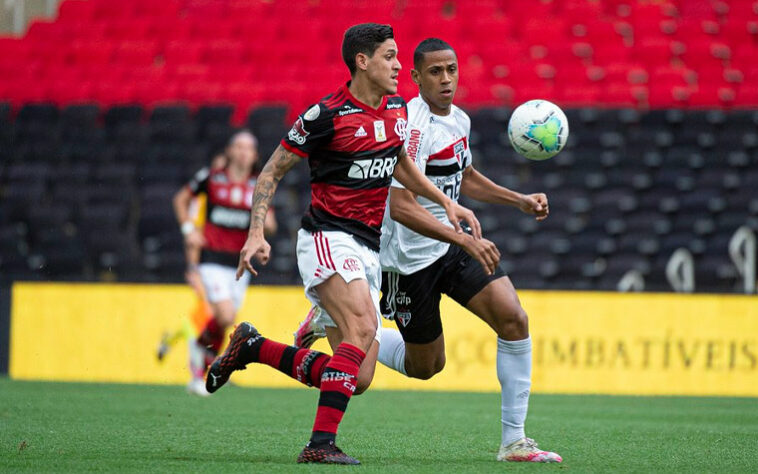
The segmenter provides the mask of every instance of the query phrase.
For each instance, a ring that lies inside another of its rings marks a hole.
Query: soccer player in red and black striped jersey
[[[353,393],[365,391],[373,376],[381,333],[379,305],[381,271],[378,254],[381,229],[389,187],[393,177],[412,191],[441,205],[459,231],[458,221],[465,220],[472,226],[477,237],[482,236],[479,224],[471,211],[459,206],[428,181],[406,154],[403,144],[406,134],[407,115],[405,103],[396,93],[400,68],[392,29],[389,25],[361,24],[346,30],[342,46],[343,58],[351,73],[351,80],[300,115],[261,173],[255,190],[249,236],[241,252],[237,277],[247,271],[258,274],[251,264],[252,256],[265,265],[269,257],[270,247],[263,235],[265,217],[278,182],[298,162],[307,159],[311,170],[311,204],[303,219],[297,245],[298,264],[308,298],[322,309],[332,324],[327,323],[327,336],[334,351],[334,356],[282,344],[263,337],[247,322],[237,327],[226,352],[211,365],[205,385],[211,393],[226,382],[233,371],[242,369],[250,362],[266,364],[304,383],[320,388],[320,397],[311,439],[298,458],[298,462],[358,464],[357,460],[343,453],[335,444],[337,429]]]
[[[252,199],[258,173],[255,168],[258,158],[257,139],[250,131],[242,130],[232,135],[225,150],[227,160],[222,168],[203,168],[174,196],[174,209],[188,248],[202,247],[198,268],[205,294],[210,305],[213,316],[199,333],[197,340],[190,343],[190,370],[193,376],[187,391],[200,395],[206,394],[203,379],[207,367],[222,347],[227,327],[232,325],[243,302],[249,278],[235,279],[238,253],[244,243],[249,222]],[[201,232],[189,216],[190,201],[200,193],[206,194],[205,222]],[[266,216],[264,227],[266,234],[270,235],[276,232],[276,221],[272,209]]]

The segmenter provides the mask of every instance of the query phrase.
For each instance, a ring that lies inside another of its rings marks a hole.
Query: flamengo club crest
[[[355,272],[360,270],[360,264],[355,259],[351,258],[346,258],[343,264],[343,269],[350,271]]]
[[[396,135],[403,141],[407,138],[407,121],[402,118],[398,118],[395,124],[394,129]]]

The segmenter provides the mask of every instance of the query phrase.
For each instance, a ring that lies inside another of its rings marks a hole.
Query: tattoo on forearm
[[[279,182],[282,178],[301,158],[295,154],[285,149],[280,145],[274,152],[272,156],[265,165],[258,178],[255,188],[251,210],[251,218],[250,229],[263,229],[265,224],[266,215]]]

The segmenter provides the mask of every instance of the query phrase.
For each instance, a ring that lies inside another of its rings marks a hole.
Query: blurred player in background
[[[498,264],[493,268],[487,257],[491,252],[499,253],[492,242],[455,232],[445,211],[436,204],[404,188],[401,183],[393,181],[383,224],[380,256],[382,267],[382,312],[396,323],[400,330],[384,329],[378,359],[384,365],[410,377],[427,380],[444,368],[445,351],[439,305],[443,292],[491,326],[498,336],[496,362],[502,397],[502,437],[498,461],[562,462],[560,455],[540,450],[535,442],[523,434],[531,382],[531,341],[529,336],[527,315],[521,307],[513,285]],[[406,146],[409,155],[436,186],[457,203],[460,194],[479,201],[514,206],[540,220],[548,217],[548,203],[545,194],[523,195],[497,185],[473,168],[470,148],[470,118],[452,103],[458,83],[458,62],[453,48],[442,40],[431,38],[421,42],[415,51],[412,78],[419,87],[420,95],[408,103],[409,119]],[[319,322],[319,308],[313,308],[295,334],[295,344],[308,347],[325,332]]]
[[[232,136],[225,150],[226,162],[221,168],[204,168],[197,172],[191,181],[177,193],[174,199],[174,209],[182,230],[190,263],[196,256],[196,249],[201,249],[197,262],[197,271],[205,298],[210,306],[212,316],[199,331],[196,339],[190,342],[190,369],[192,377],[187,390],[200,395],[206,395],[204,377],[206,368],[221,349],[226,329],[233,324],[249,283],[249,276],[236,280],[236,269],[238,253],[245,241],[250,220],[250,210],[257,177],[255,166],[258,160],[257,140],[251,132],[242,130]],[[206,195],[205,223],[201,231],[190,217],[191,203],[194,197],[202,193]],[[268,236],[276,232],[276,221],[272,209],[265,216],[264,231]],[[197,279],[191,269],[187,277],[192,285]]]
[[[270,248],[263,235],[264,219],[279,181],[296,164],[307,157],[311,172],[311,204],[303,219],[297,242],[298,265],[309,301],[324,308],[330,319],[326,324],[334,356],[282,344],[263,337],[248,323],[239,324],[227,349],[212,365],[207,376],[207,389],[212,392],[221,387],[235,370],[242,370],[250,362],[266,364],[305,384],[319,387],[320,395],[311,439],[298,457],[298,462],[358,464],[357,460],[343,453],[335,444],[337,429],[353,393],[365,390],[373,377],[380,336],[379,298],[381,271],[378,255],[382,220],[392,175],[410,189],[440,204],[454,222],[462,218],[480,230],[472,212],[457,205],[429,182],[408,157],[403,146],[407,120],[405,101],[396,94],[400,67],[392,29],[389,25],[361,24],[347,29],[342,46],[343,58],[351,73],[351,81],[310,108],[300,116],[261,172],[254,196],[250,234],[241,253],[238,274],[257,273],[250,263],[253,256],[265,264],[269,257]]]
[[[189,245],[185,244],[185,254],[187,265],[185,276],[186,281],[195,292],[197,299],[194,307],[180,327],[173,331],[164,334],[157,349],[157,357],[159,361],[163,361],[175,344],[181,341],[193,341],[207,325],[213,316],[212,310],[206,296],[198,269],[202,247],[195,245]],[[191,200],[188,214],[198,230],[203,230],[205,222],[205,212],[207,208],[207,194],[200,193]],[[212,160],[210,166],[211,170],[223,169],[227,163],[227,156],[223,152],[216,155]],[[199,392],[195,391],[197,385],[189,384],[188,391],[201,395],[208,395],[204,388]]]

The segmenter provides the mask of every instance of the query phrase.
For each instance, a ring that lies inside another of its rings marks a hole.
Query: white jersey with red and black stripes
[[[406,135],[407,113],[405,101],[398,95],[385,96],[377,109],[358,101],[350,92],[348,83],[309,108],[297,118],[296,122],[281,143],[284,148],[302,157],[307,157],[311,171],[311,203],[302,221],[302,227],[309,231],[344,231],[375,251],[379,251],[379,239],[390,182]]]
[[[443,116],[433,114],[425,101],[420,96],[408,101],[408,123],[406,144],[406,151],[425,175],[442,191],[454,201],[458,202],[464,168],[471,165],[472,159],[469,147],[470,127],[470,119],[464,111],[453,104],[449,115]],[[388,208],[383,219],[380,254],[383,270],[407,275],[427,267],[447,252],[449,244],[423,236],[392,220]],[[418,202],[444,224],[451,225],[443,207],[423,197],[417,197]],[[401,184],[393,179],[392,187],[404,188]]]

